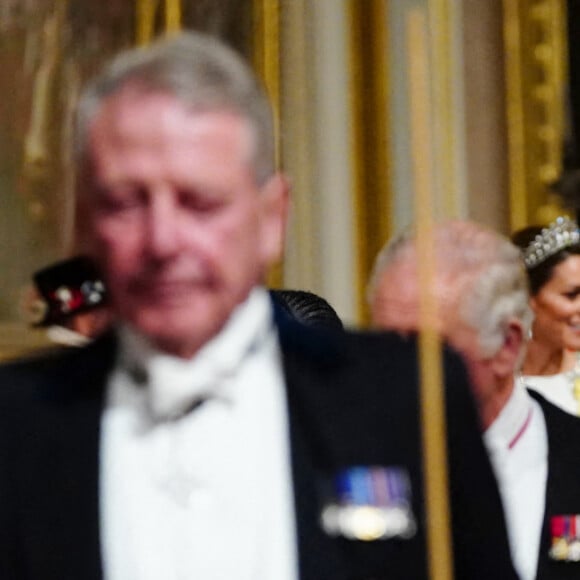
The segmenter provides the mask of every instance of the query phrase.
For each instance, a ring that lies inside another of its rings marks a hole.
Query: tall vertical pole
[[[440,340],[437,331],[437,305],[431,288],[434,277],[434,256],[432,240],[433,224],[433,140],[431,128],[431,119],[427,20],[423,11],[418,8],[410,11],[407,20],[407,28],[411,138],[417,233],[421,317],[419,339],[420,375],[421,379],[420,398],[427,523],[427,541],[429,576],[431,580],[449,580],[453,578],[447,467],[445,412]]]

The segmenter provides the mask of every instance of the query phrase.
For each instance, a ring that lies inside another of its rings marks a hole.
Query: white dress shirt
[[[121,333],[121,355],[110,380],[107,405],[102,422],[101,509],[104,574],[105,580],[297,580],[297,565],[294,513],[285,392],[277,336],[273,328],[271,306],[265,289],[254,289],[246,303],[237,308],[223,330],[189,362],[158,353],[125,328]],[[200,394],[206,400],[191,410],[193,400]]]
[[[484,434],[484,439],[498,483],[504,509],[512,556],[516,570],[523,580],[534,580],[536,575],[545,505],[545,498],[548,464],[548,452],[547,433],[544,416],[538,403],[531,398],[521,383],[517,381],[510,399],[500,414]]]

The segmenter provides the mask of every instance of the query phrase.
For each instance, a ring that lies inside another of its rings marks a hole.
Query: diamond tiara
[[[527,247],[523,253],[524,262],[527,269],[534,268],[561,250],[580,242],[580,233],[576,222],[566,217],[559,217],[548,227],[543,229]]]

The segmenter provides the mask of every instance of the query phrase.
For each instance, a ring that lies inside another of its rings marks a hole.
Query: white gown
[[[522,380],[526,387],[534,390],[539,393],[550,402],[565,411],[573,415],[580,415],[579,409],[580,403],[574,396],[574,390],[573,371],[554,375],[544,376],[523,375]]]

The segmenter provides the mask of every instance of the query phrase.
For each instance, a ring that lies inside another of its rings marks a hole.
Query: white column
[[[336,309],[346,324],[356,323],[356,293],[354,227],[351,158],[351,118],[349,104],[348,40],[346,0],[317,0],[308,4],[306,25],[310,31],[310,49],[306,55],[307,77],[311,86],[302,88],[307,94],[310,110],[306,111],[303,106],[294,109],[308,116],[309,127],[303,127],[302,135],[308,142],[299,143],[294,136],[293,143],[286,142],[287,147],[299,148],[304,146],[308,152],[308,159],[296,152],[287,152],[288,156],[299,155],[309,167],[300,166],[299,191],[294,185],[295,208],[288,239],[288,250],[285,266],[285,286],[314,291],[327,299]],[[286,76],[284,84],[292,83],[292,76]],[[296,83],[305,80],[298,77]],[[287,117],[286,122],[295,122]],[[304,124],[304,119],[295,120]]]
[[[396,229],[402,228],[413,221],[413,198],[414,192],[411,159],[409,120],[408,61],[406,31],[406,17],[411,10],[421,8],[428,17],[431,50],[429,77],[430,93],[423,98],[430,100],[432,113],[431,123],[434,145],[433,153],[435,176],[434,192],[437,217],[467,217],[465,139],[463,41],[461,12],[462,0],[390,0],[387,17],[391,42],[390,52],[391,58],[391,108],[393,164],[393,223]]]

